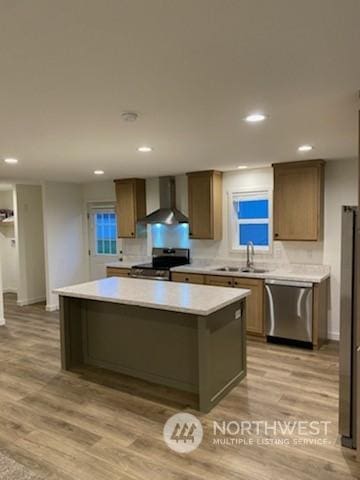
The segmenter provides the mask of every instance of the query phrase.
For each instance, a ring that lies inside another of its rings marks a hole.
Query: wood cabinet
[[[173,272],[171,275],[171,280],[175,282],[187,283],[200,284],[204,284],[204,275],[191,273]]]
[[[265,332],[264,317],[264,280],[241,277],[242,278],[237,277],[233,279],[233,287],[238,288],[247,289],[251,291],[251,295],[246,300],[246,312],[247,332],[256,335],[264,336]]]
[[[130,179],[125,179],[115,180],[116,192],[116,208],[118,231],[118,238],[136,238],[136,224],[138,220],[146,215],[146,206],[145,179],[140,179],[132,178]]]
[[[274,164],[274,203],[273,207],[274,235],[274,240],[307,241],[316,241],[321,240],[323,228],[323,209],[324,187],[324,161],[320,160],[311,160],[298,162],[279,164]]]
[[[233,278],[228,276],[212,275],[207,275],[205,279],[205,283],[208,285],[218,286],[231,287],[233,286]]]
[[[129,277],[130,275],[130,269],[126,268],[111,267],[107,267],[106,269],[106,273],[107,277]]]
[[[247,333],[264,336],[265,332],[264,325],[264,280],[245,277],[236,277],[213,275],[205,275],[205,283],[208,285],[230,287],[247,289],[251,291],[251,295],[246,299],[247,323]]]
[[[202,171],[196,172],[188,173],[188,191],[189,221],[190,225],[189,232],[190,239],[203,239],[220,240],[222,237],[222,173],[217,171]]]

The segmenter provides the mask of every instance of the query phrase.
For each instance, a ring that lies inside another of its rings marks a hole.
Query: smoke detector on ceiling
[[[134,112],[123,112],[121,115],[123,121],[128,122],[135,122],[138,118],[138,114]]]

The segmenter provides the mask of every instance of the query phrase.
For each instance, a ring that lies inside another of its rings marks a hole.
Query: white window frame
[[[94,249],[93,256],[102,257],[107,256],[112,257],[116,257],[117,255],[117,232],[116,235],[116,239],[115,237],[116,245],[116,249],[115,253],[98,253],[97,248],[97,239],[96,224],[96,220],[93,220],[93,222],[94,228],[92,233],[93,237],[93,241]],[[115,205],[110,205],[102,206],[98,205],[96,206],[92,206],[90,209],[90,215],[94,216],[94,217],[99,213],[106,214],[104,213],[113,214],[115,213],[115,217],[116,219],[116,214]],[[117,224],[115,222],[116,226],[117,228]]]
[[[255,223],[253,224],[265,223],[269,225],[269,246],[254,246],[255,251],[261,253],[268,254],[272,253],[273,236],[272,213],[272,190],[266,187],[259,188],[235,189],[228,192],[228,205],[229,213],[228,217],[229,221],[229,229],[230,251],[234,253],[242,253],[246,251],[246,245],[239,245],[239,225],[242,223]],[[233,205],[234,200],[239,199],[250,199],[248,200],[264,199],[264,197],[268,197],[269,216],[268,220],[262,219],[253,219],[239,220],[235,212]]]

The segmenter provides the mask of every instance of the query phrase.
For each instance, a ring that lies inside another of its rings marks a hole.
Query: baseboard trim
[[[328,339],[331,340],[338,341],[340,340],[340,336],[339,332],[328,332]]]
[[[17,305],[21,307],[24,306],[31,305],[37,303],[43,302],[47,299],[44,297],[36,297],[36,298],[20,300],[18,299],[17,301]]]
[[[46,309],[47,312],[54,312],[58,310],[59,310],[59,306],[57,305],[46,305],[45,309]]]
[[[13,294],[17,294],[17,289],[9,288],[4,288],[3,291],[4,294],[12,293]]]

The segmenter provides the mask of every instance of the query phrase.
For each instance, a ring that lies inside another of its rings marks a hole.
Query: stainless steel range
[[[130,276],[134,278],[144,278],[149,279],[170,281],[170,269],[173,267],[188,264],[190,263],[190,249],[174,248],[153,248],[152,253],[152,262],[133,266],[130,272]]]

